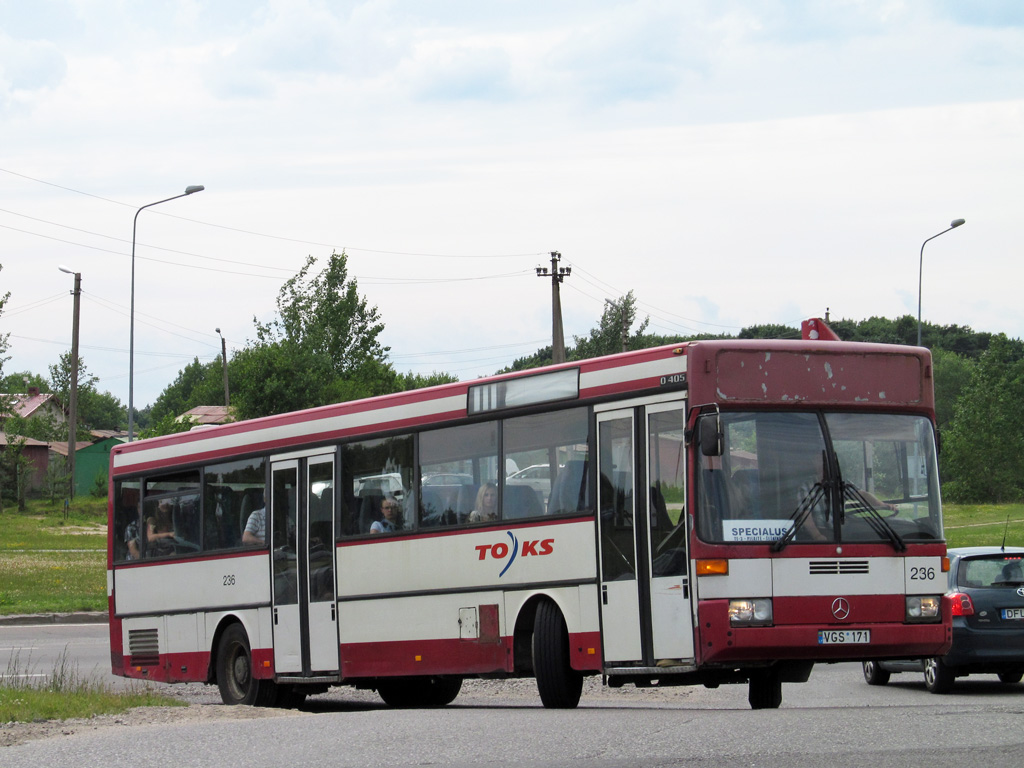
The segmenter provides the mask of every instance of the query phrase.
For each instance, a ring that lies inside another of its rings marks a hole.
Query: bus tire
[[[278,707],[291,709],[300,707],[305,701],[308,695],[304,685],[290,685],[284,686],[278,685],[277,690],[278,694],[276,703]]]
[[[442,677],[393,678],[379,681],[376,687],[378,694],[387,705],[394,708],[425,708],[442,707],[452,702],[459,694],[462,684],[462,677]]]
[[[441,707],[450,704],[458,695],[462,686],[462,677],[433,677],[428,679],[423,695],[423,706],[430,707]]]
[[[878,661],[864,661],[862,664],[863,676],[868,685],[877,686],[884,686],[889,682],[891,675],[889,671],[882,669]]]
[[[782,697],[782,684],[778,674],[774,669],[767,669],[753,672],[750,677],[748,685],[748,701],[752,710],[777,708],[781,705]]]
[[[1024,671],[1017,669],[1013,669],[1011,670],[1005,670],[998,673],[998,677],[1001,682],[1005,684],[1014,684],[1019,683],[1024,676]]]
[[[935,657],[930,657],[925,660],[924,667],[924,673],[925,687],[929,692],[937,694],[943,694],[949,692],[953,685],[955,678],[953,670],[942,662],[941,658]]]
[[[241,624],[233,624],[226,628],[219,641],[217,657],[217,683],[224,704],[231,705],[272,706],[276,697],[276,688],[273,681],[254,679],[251,651],[247,635]]]
[[[533,639],[533,666],[542,703],[547,708],[571,709],[577,706],[581,697],[583,678],[582,673],[571,668],[569,656],[569,639],[565,622],[558,607],[553,602],[545,601],[538,605],[535,617]]]

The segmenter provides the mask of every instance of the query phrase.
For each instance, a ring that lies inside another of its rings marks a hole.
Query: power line
[[[158,215],[209,227],[257,237],[320,247],[331,248],[336,251],[338,247],[336,243],[326,243],[276,235],[199,220],[161,211],[152,211]],[[518,258],[533,257],[544,254],[539,252],[500,254],[451,254],[399,251],[365,248],[358,246],[343,246],[341,250],[390,255],[414,256],[434,258],[476,259],[485,258]],[[0,167],[0,171],[23,179],[124,207],[135,209],[136,205],[115,200],[39,179]]]

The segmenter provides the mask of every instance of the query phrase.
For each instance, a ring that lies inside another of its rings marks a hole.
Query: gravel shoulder
[[[14,746],[32,740],[65,737],[111,728],[169,724],[175,726],[219,721],[303,716],[307,712],[322,712],[386,708],[376,693],[342,686],[308,699],[299,710],[223,705],[216,687],[194,684],[157,686],[160,693],[180,700],[188,705],[183,707],[138,707],[117,715],[99,715],[84,719],[22,723],[0,723],[0,747]],[[580,706],[669,706],[682,704],[699,689],[687,687],[637,690],[630,685],[617,690],[602,686],[599,677],[586,678]],[[452,706],[541,706],[533,679],[510,680],[466,680],[461,693]]]

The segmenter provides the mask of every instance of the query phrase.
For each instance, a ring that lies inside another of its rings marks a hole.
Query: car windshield
[[[702,415],[702,419],[720,419],[721,451],[709,456],[698,450],[697,493],[697,527],[701,539],[713,542],[772,543],[778,549],[793,543],[873,542],[885,541],[898,550],[905,548],[905,542],[942,539],[942,526],[932,425],[926,417],[913,415],[811,412],[725,412]]]
[[[957,573],[957,584],[961,587],[971,588],[1004,587],[1008,586],[1017,587],[1024,585],[1024,561],[1021,554],[997,554],[992,556],[965,558],[961,560]]]

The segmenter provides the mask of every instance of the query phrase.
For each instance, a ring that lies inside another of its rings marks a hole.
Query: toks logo
[[[554,539],[532,540],[523,541],[520,554],[520,542],[511,531],[506,532],[511,541],[511,547],[503,542],[492,544],[478,545],[474,548],[478,551],[480,562],[490,558],[503,561],[507,556],[508,561],[499,574],[499,578],[506,573],[519,555],[523,557],[550,555],[553,551]]]

